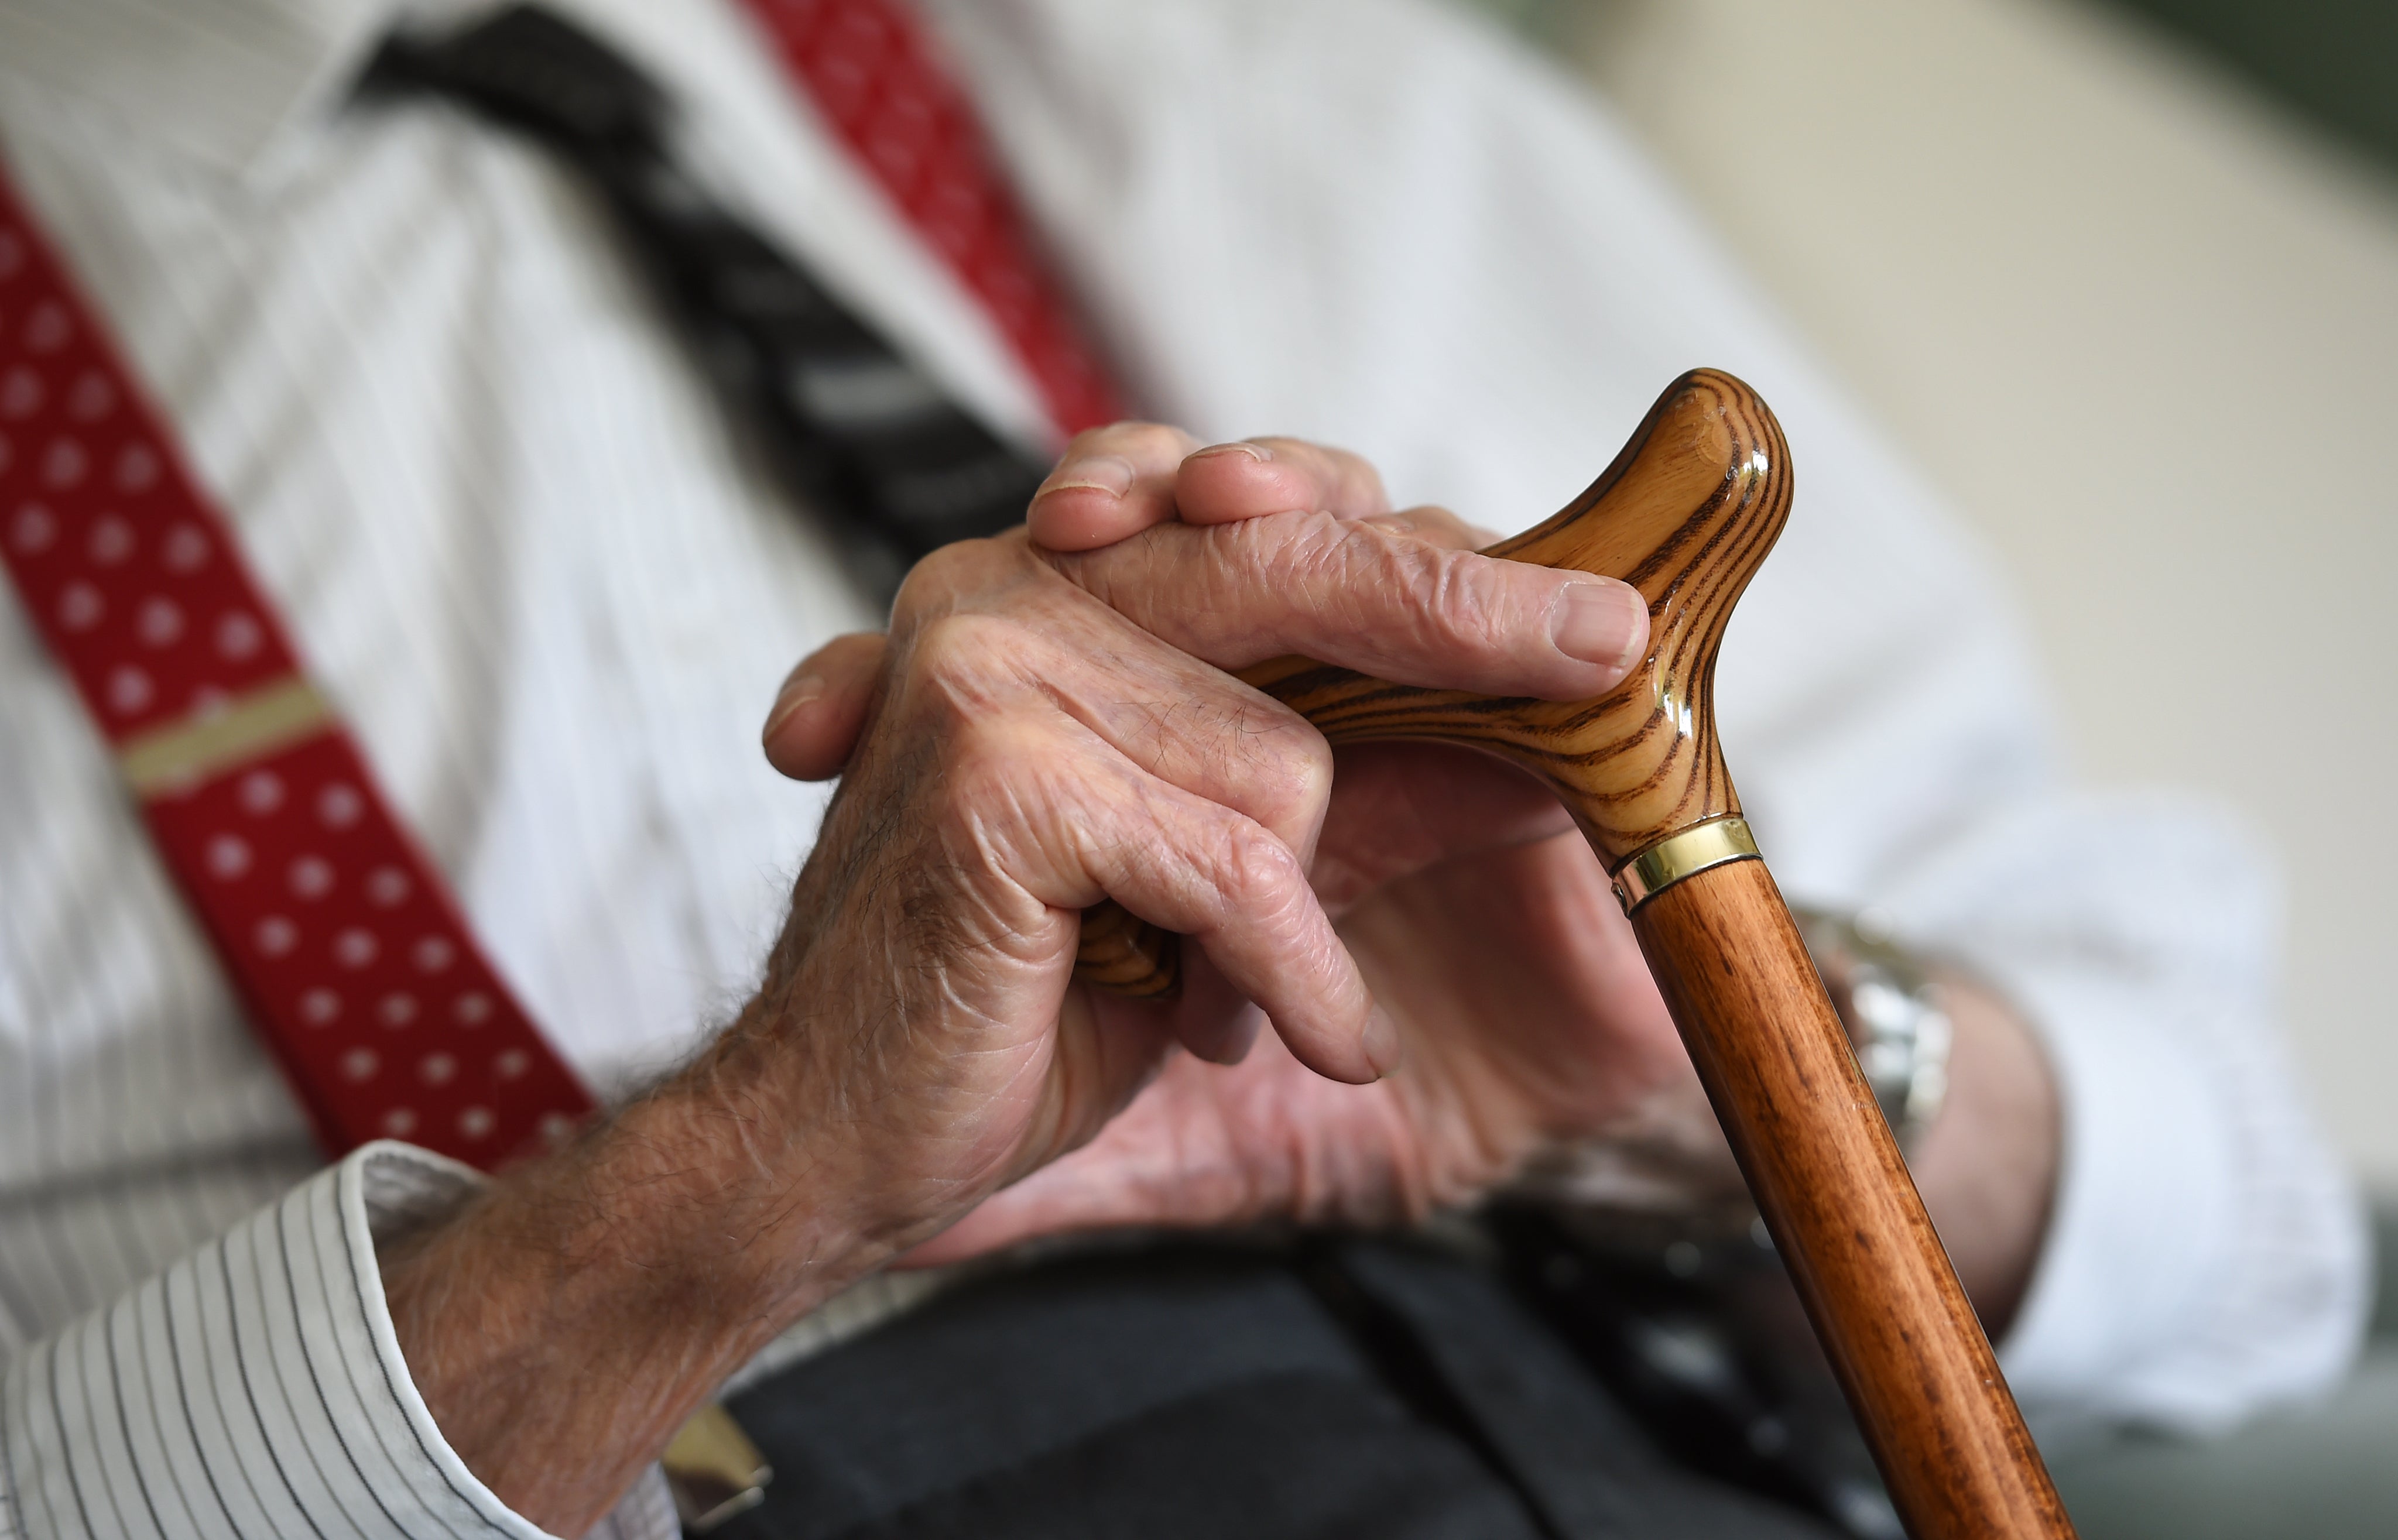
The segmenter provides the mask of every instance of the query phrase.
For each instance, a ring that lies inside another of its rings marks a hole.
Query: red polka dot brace
[[[291,644],[216,507],[206,497],[3,174],[0,178],[0,557],[27,612],[112,748],[165,863],[213,944],[234,986],[331,1153],[380,1137],[402,1138],[486,1169],[563,1136],[593,1104],[478,948],[443,879],[404,831],[347,731],[301,671]]]
[[[593,1104],[477,946],[454,901],[379,792],[353,738],[305,676],[288,636],[234,539],[0,171],[0,566],[112,747],[167,864],[216,947],[229,977],[331,1152],[382,1136],[403,1138],[488,1169],[569,1129]],[[747,0],[767,39],[834,130],[1012,343],[1060,431],[1071,434],[1121,416],[1118,396],[1050,280],[964,94],[940,65],[936,41],[898,0]]]

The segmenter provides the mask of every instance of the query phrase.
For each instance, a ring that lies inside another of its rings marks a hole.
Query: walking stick
[[[1334,743],[1412,738],[1470,744],[1523,765],[1554,789],[1604,862],[1743,1172],[1876,1457],[1896,1508],[1915,1540],[2071,1536],[2074,1533],[1772,878],[1756,850],[1720,754],[1711,705],[1718,645],[1736,601],[1784,527],[1792,497],[1787,449],[1774,417],[1748,386],[1722,372],[1693,370],[1665,391],[1606,473],[1565,511],[1488,554],[1618,578],[1642,591],[1651,609],[1651,647],[1646,661],[1609,696],[1567,703],[1403,687],[1299,658],[1272,659],[1241,676],[1302,713]],[[1109,904],[1086,913],[1079,973],[1124,994],[1164,995],[1176,985],[1177,939]]]

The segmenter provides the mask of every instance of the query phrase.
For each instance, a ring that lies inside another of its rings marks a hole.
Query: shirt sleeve
[[[376,1236],[450,1207],[478,1180],[470,1171],[419,1150],[389,1143],[367,1145],[156,1276],[22,1351],[0,1380],[0,1540],[140,1540],[150,1536],[407,1540],[537,1540],[545,1532],[505,1507],[449,1448],[411,1381],[389,1319],[376,1260]],[[662,1478],[654,1467],[592,1534],[610,1540],[672,1540],[679,1533]]]
[[[2007,994],[2041,1033],[2061,1091],[2065,1151],[2049,1233],[2023,1310],[2000,1352],[2019,1395],[2054,1427],[2090,1420],[2148,1424],[2188,1432],[2219,1432],[2257,1407],[2305,1398],[2334,1382],[2354,1354],[2366,1313],[2367,1239],[2358,1197],[2307,1117],[2277,1030],[2273,962],[2279,915],[2270,870],[2237,826],[2203,804],[2171,796],[2052,793],[1993,808],[1894,872],[1883,893],[1922,942],[1956,957]]]

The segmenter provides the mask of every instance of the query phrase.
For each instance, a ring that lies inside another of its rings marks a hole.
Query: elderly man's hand
[[[1058,553],[1017,538],[952,548],[923,564],[902,595],[887,650],[850,638],[801,667],[765,732],[769,757],[800,774],[829,770],[850,723],[865,724],[755,1021],[842,1019],[911,1022],[910,1119],[885,1118],[870,1167],[893,1184],[876,1201],[919,1235],[1097,1133],[1176,1040],[1197,1062],[1239,1060],[1262,1023],[1296,1085],[1368,1085],[1398,1062],[1400,1022],[1380,1008],[1324,904],[1349,909],[1424,867],[1474,851],[1498,862],[1566,828],[1551,797],[1516,772],[1472,756],[1417,751],[1366,757],[1327,829],[1331,754],[1311,725],[1220,671],[1293,650],[1426,684],[1570,698],[1610,689],[1644,648],[1645,609],[1623,584],[1474,556],[1444,515],[1392,516],[1370,472],[1353,459],[1292,444],[1260,461],[1246,447],[1196,455],[1169,429],[1130,424],[1085,436],[1032,506],[1036,535],[1078,519],[1089,552]],[[1190,939],[1187,987],[1172,1006],[1129,1002],[1070,983],[1081,911],[1105,896]],[[836,1084],[848,1065],[836,1059],[805,1077],[813,1093]],[[1110,505],[1145,526],[1128,535],[1099,518]],[[1249,517],[1261,497],[1294,499],[1287,513]]]
[[[1089,1146],[1001,1192],[914,1259],[946,1260],[1043,1232],[1118,1224],[1212,1224],[1264,1217],[1365,1221],[1406,1216],[1477,1193],[1543,1148],[1658,1119],[1721,1153],[1684,1055],[1597,863],[1547,792],[1501,762],[1458,749],[1383,744],[1341,752],[1321,834],[1290,849],[1308,863],[1314,890],[1405,1044],[1405,1069],[1375,1084],[1311,1074],[1281,1034],[1233,1065],[1255,1022],[1222,1016],[1232,993],[1264,999],[1201,957],[1192,965],[1180,1051],[1170,1054],[1158,1079]],[[1297,550],[1342,528],[1378,552],[1394,541],[1436,569],[1471,542],[1464,527],[1439,509],[1392,513],[1371,469],[1351,455],[1283,439],[1203,449],[1163,428],[1128,425],[1084,436],[1032,505],[1032,537],[1061,553],[1055,565],[1080,586],[1206,662],[1230,668],[1294,649],[1404,677],[1431,678],[1433,660],[1398,656],[1399,646],[1421,646],[1403,615],[1345,612],[1313,644],[1252,631],[1233,613],[1148,577],[1189,569],[1189,552]],[[804,667],[767,734],[768,755],[793,774],[827,774],[839,767],[882,662],[876,638],[849,638]],[[1507,690],[1486,673],[1473,689]],[[1202,688],[1184,709],[1206,710]]]
[[[770,757],[795,774],[845,773],[758,995],[699,1061],[564,1154],[515,1173],[463,1215],[384,1254],[395,1328],[419,1387],[454,1449],[520,1513],[570,1534],[598,1517],[690,1408],[785,1323],[1098,1132],[1171,1053],[1188,1061],[1237,1058],[1265,1021],[1294,1085],[1369,1084],[1398,1062],[1403,1026],[1382,1011],[1308,877],[1312,866],[1366,892],[1455,850],[1489,850],[1543,837],[1557,826],[1548,797],[1509,771],[1456,757],[1394,755],[1329,824],[1330,753],[1311,725],[1221,670],[1292,650],[1426,685],[1572,699],[1609,690],[1645,647],[1645,611],[1621,583],[1481,557],[1387,516],[1363,468],[1329,455],[1305,462],[1327,487],[1280,516],[1243,518],[1244,450],[1179,467],[1187,444],[1161,428],[1123,427],[1098,442],[1126,474],[1112,510],[1147,518],[1137,535],[1086,520],[1098,548],[1061,554],[1018,533],[950,547],[921,565],[901,591],[888,638],[844,638],[804,663],[783,691],[766,732]],[[1185,935],[1189,986],[1172,1006],[1098,995],[1071,980],[1082,910],[1106,898]],[[1085,453],[1035,503],[1036,523],[1092,512],[1117,467]],[[1205,494],[1226,471],[1230,503],[1212,508]]]

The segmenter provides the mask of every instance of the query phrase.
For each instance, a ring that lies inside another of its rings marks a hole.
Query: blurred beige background
[[[2378,1188],[2398,1190],[2398,1014],[2385,971],[2397,925],[2398,824],[2382,804],[2398,781],[2398,178],[2299,122],[2157,31],[2071,0],[1549,0],[1538,20],[1627,119],[1847,383],[1950,494],[2012,571],[2031,615],[2078,768],[2092,779],[2193,784],[2228,797],[2279,847],[2289,884],[2289,1015],[2307,1080],[2338,1143]]]

